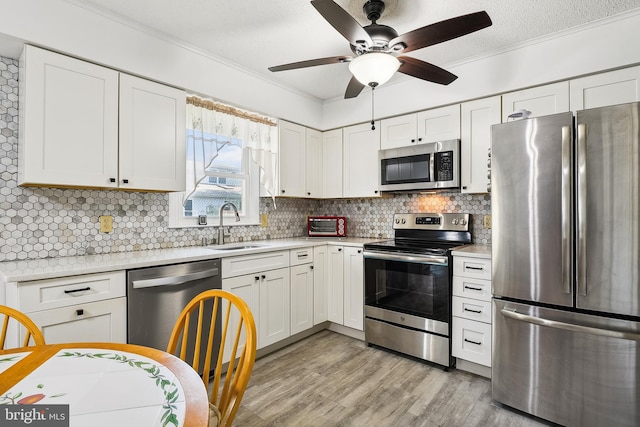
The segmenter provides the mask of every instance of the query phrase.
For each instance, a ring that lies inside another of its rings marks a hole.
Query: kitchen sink
[[[249,244],[247,245],[232,245],[210,246],[207,248],[214,250],[222,250],[224,251],[239,250],[264,247],[267,245],[253,245]]]

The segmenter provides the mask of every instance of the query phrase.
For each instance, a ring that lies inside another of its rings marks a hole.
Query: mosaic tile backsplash
[[[176,229],[168,227],[168,194],[113,191],[17,187],[18,96],[18,60],[0,57],[0,261],[83,255],[193,246],[201,245],[203,238],[210,239],[216,235],[216,227]],[[490,213],[490,197],[486,195],[469,195],[457,193],[441,193],[436,195],[399,194],[380,199],[335,199],[331,200],[277,199],[277,210],[269,198],[260,199],[260,212],[268,214],[268,226],[240,226],[231,228],[229,242],[235,242],[296,237],[306,235],[306,215],[340,215],[348,218],[348,234],[353,237],[388,238],[393,236],[391,220],[394,212],[463,212],[473,214],[473,243],[491,244],[491,230],[483,228],[482,216]],[[108,234],[98,232],[100,215],[113,215],[113,232]]]

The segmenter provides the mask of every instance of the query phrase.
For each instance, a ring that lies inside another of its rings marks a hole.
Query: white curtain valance
[[[246,112],[235,108],[194,97],[187,98],[186,115],[187,126],[191,126],[191,132],[187,132],[187,183],[183,204],[189,199],[196,189],[197,185],[206,177],[206,170],[217,156],[219,151],[233,138],[241,140],[244,148],[249,148],[253,160],[257,163],[260,169],[260,182],[271,197],[275,199],[275,194],[277,151],[277,130],[275,122],[267,118]]]

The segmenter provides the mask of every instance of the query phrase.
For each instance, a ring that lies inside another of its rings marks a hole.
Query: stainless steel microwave
[[[379,151],[379,184],[381,192],[402,192],[431,190],[460,189],[460,139],[413,145],[409,146],[383,150]]]

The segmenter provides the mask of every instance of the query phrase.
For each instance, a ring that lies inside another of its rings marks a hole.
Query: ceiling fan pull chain
[[[372,116],[371,125],[371,130],[375,130],[374,111],[374,97],[375,85],[371,84],[372,92],[372,109],[371,118]]]

